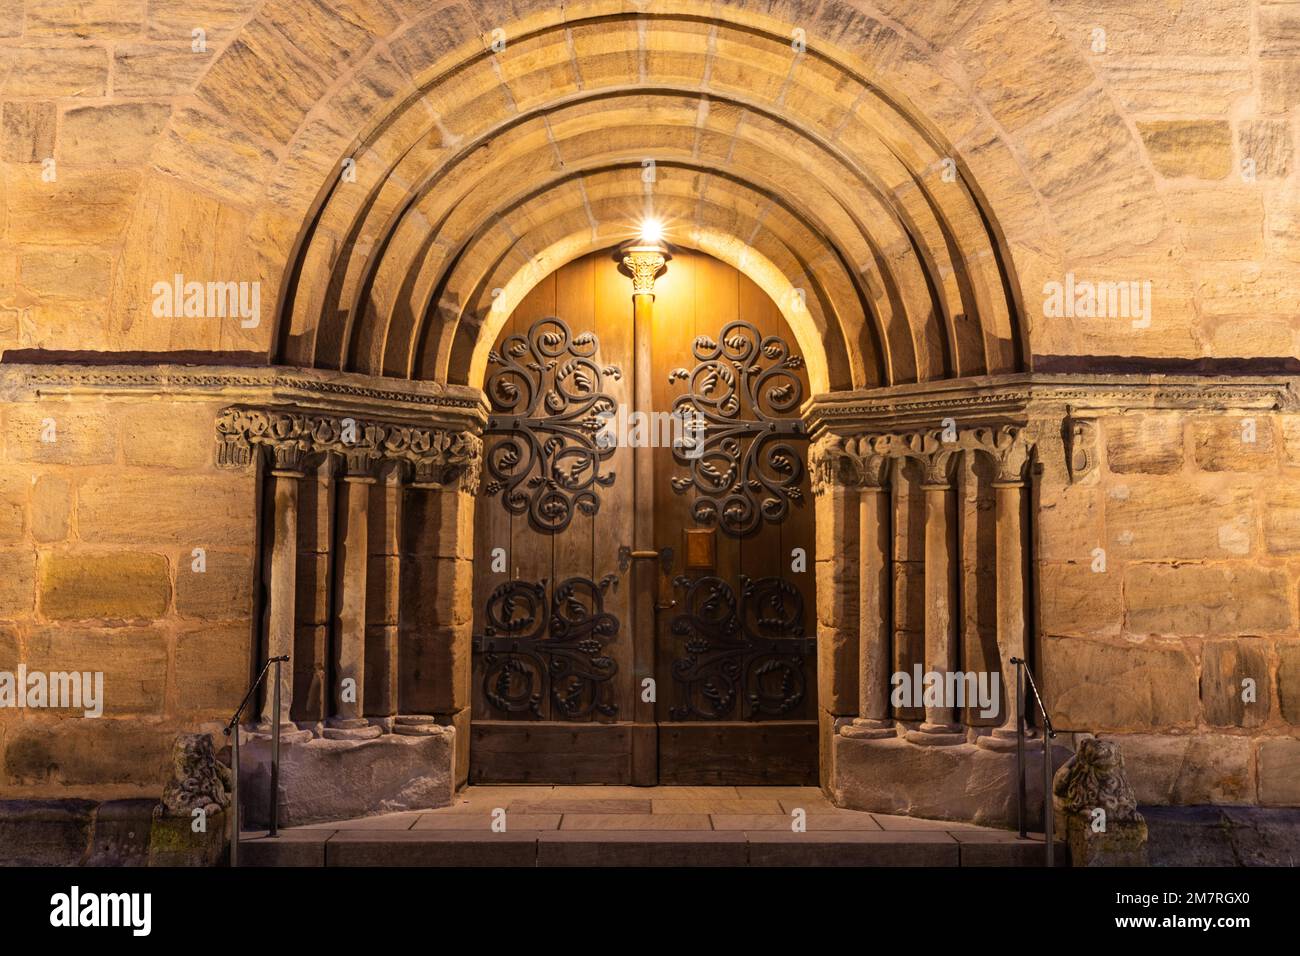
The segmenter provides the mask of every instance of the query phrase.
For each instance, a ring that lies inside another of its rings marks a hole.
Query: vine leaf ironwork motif
[[[617,584],[617,575],[609,574],[597,581],[577,575],[561,581],[547,599],[547,579],[535,583],[516,578],[497,587],[489,596],[484,609],[484,632],[474,638],[475,651],[483,656],[483,693],[494,708],[509,713],[528,713],[541,720],[543,703],[549,696],[554,712],[568,720],[583,720],[595,712],[613,718],[618,712],[611,681],[617,671],[617,662],[603,651],[618,633],[620,623],[615,615],[604,610],[603,597],[608,588]]]
[[[805,363],[779,335],[764,336],[754,324],[739,319],[724,326],[717,341],[707,336],[697,336],[692,346],[695,368],[676,368],[669,373],[669,384],[685,380],[689,392],[675,399],[673,413],[694,416],[698,430],[673,451],[676,461],[689,467],[688,474],[671,480],[675,493],[697,492],[692,513],[697,524],[718,525],[728,536],[745,537],[756,532],[763,522],[780,523],[788,515],[791,502],[802,503],[805,449],[794,444],[808,442],[807,433],[797,413],[805,392],[798,371]]]
[[[622,378],[619,366],[598,364],[599,342],[594,332],[586,331],[574,335],[565,321],[553,316],[538,320],[524,333],[511,333],[487,359],[495,367],[484,386],[492,411],[485,433],[496,437],[484,457],[489,479],[483,491],[490,497],[500,492],[503,505],[511,514],[527,515],[531,526],[541,533],[556,534],[568,527],[576,510],[594,516],[600,507],[599,488],[612,486],[616,474],[602,471],[602,465],[617,449],[600,444],[597,437],[616,405],[604,391],[607,380]]]
[[[797,588],[781,577],[742,578],[739,598],[730,584],[715,575],[692,580],[680,575],[673,584],[686,590],[682,613],[673,618],[672,633],[685,639],[686,655],[673,662],[672,671],[678,698],[671,711],[674,720],[716,720],[733,718],[740,703],[740,718],[750,720],[787,714],[800,707],[806,692],[805,662],[815,657],[815,639],[805,637],[803,598]]]

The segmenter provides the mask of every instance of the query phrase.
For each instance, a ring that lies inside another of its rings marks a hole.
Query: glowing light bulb
[[[656,244],[662,241],[663,237],[663,225],[658,219],[650,218],[643,221],[641,225],[640,236],[642,242],[649,244]]]

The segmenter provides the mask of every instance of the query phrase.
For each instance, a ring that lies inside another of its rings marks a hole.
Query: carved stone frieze
[[[824,494],[830,487],[841,486],[865,488],[882,488],[886,484],[890,463],[895,456],[890,444],[899,439],[896,435],[864,435],[845,438],[828,433],[821,436],[812,446],[809,453],[809,465],[814,496]]]
[[[277,470],[300,471],[313,456],[335,456],[342,461],[347,477],[371,477],[384,462],[396,462],[410,469],[417,485],[424,487],[443,487],[459,482],[462,489],[472,493],[477,490],[482,453],[482,440],[470,431],[460,432],[287,408],[232,406],[221,411],[216,422],[218,466],[243,468],[252,462],[255,448],[267,448]]]
[[[1022,480],[1033,446],[1022,426],[1010,424],[960,429],[949,423],[944,427],[907,431],[843,436],[824,434],[813,444],[810,455],[814,494],[823,494],[829,487],[879,488],[887,481],[890,461],[913,458],[921,465],[925,484],[937,487],[946,486],[950,480],[950,466],[954,456],[962,450],[984,455],[994,462],[998,482],[1017,482]]]

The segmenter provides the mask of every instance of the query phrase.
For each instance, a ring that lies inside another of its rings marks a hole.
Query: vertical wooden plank
[[[577,339],[587,332],[596,336],[598,347],[591,360],[597,370],[590,375],[591,390],[597,389],[599,380],[598,371],[609,362],[604,331],[595,310],[592,257],[587,257],[566,266],[554,274],[555,285],[553,314],[566,323],[573,338]],[[579,577],[595,580],[599,577],[594,561],[594,535],[598,517],[575,508],[570,525],[552,538],[553,560],[553,589],[571,577]],[[594,489],[603,510],[607,505],[607,491],[596,484]],[[610,721],[614,717],[603,717],[594,710],[583,719]],[[553,716],[557,719],[567,719],[557,708]],[[582,395],[575,385],[569,391]],[[583,478],[591,473],[583,471]],[[579,596],[585,602],[585,593]]]
[[[796,587],[802,601],[804,634],[815,636],[815,583],[812,570],[813,538],[813,510],[809,497],[811,493],[807,472],[807,442],[792,437],[786,441],[802,465],[803,476],[799,484],[799,497],[791,502],[786,518],[777,524],[762,523],[757,533],[741,542],[742,573],[752,578],[776,576]],[[756,326],[763,336],[776,335],[786,342],[791,355],[800,355],[799,346],[775,303],[747,277],[738,274],[740,317]],[[785,719],[812,719],[815,715],[816,688],[815,657],[810,655],[804,659],[804,699],[798,708],[784,715]],[[759,396],[762,412],[778,417],[788,417],[792,412],[781,412],[771,407],[765,395],[771,388],[788,384],[788,380],[774,378]],[[797,573],[791,568],[794,548],[803,548],[806,570]],[[800,369],[795,377],[805,397],[809,394],[806,370]],[[762,368],[768,368],[772,361],[760,353],[755,360]]]
[[[694,365],[691,346],[698,333],[695,290],[698,256],[687,251],[680,251],[669,265],[667,273],[656,282],[655,325],[652,343],[652,403],[655,411],[671,413],[676,399],[687,391],[690,382],[679,381],[669,384],[668,377],[670,370],[680,367],[690,370]],[[672,478],[688,475],[687,465],[676,460],[671,446],[654,449],[655,477],[653,492],[656,549],[671,547],[674,553],[674,575],[684,573],[685,529],[695,527],[691,515],[694,493],[677,494],[672,487]],[[656,617],[656,720],[663,724],[672,720],[671,710],[677,703],[677,690],[672,675],[672,663],[684,655],[684,639],[673,635],[671,629],[673,618],[686,610],[684,589],[665,589],[660,604],[676,602],[675,606],[658,610]],[[688,572],[695,578],[702,572]]]
[[[501,584],[516,578],[532,582],[552,577],[552,548],[549,538],[530,529],[528,515],[511,515],[502,504],[501,494],[482,499],[476,511],[476,572],[474,576],[475,634],[482,634],[485,626],[484,609],[492,591]],[[525,335],[534,321],[554,313],[555,276],[551,275],[541,282],[524,298],[506,323],[495,345],[499,352],[504,341],[515,333]],[[473,713],[475,719],[512,720],[532,720],[536,717],[528,712],[506,713],[491,706],[483,691],[484,672],[482,661],[476,657],[473,684]],[[498,547],[506,550],[506,570],[502,574],[491,571],[492,553]],[[549,717],[549,700],[543,699],[541,710],[543,717]],[[486,446],[488,455],[496,442],[490,436]],[[496,366],[489,366],[489,375]]]
[[[614,475],[613,485],[600,490],[601,505],[594,522],[592,578],[598,580],[606,574],[619,574],[618,583],[605,592],[605,609],[619,620],[619,632],[606,651],[617,661],[618,672],[615,678],[615,699],[618,705],[617,721],[633,721],[640,676],[634,673],[630,574],[620,574],[618,556],[620,546],[632,544],[633,470],[632,449],[621,444],[604,463],[603,472]],[[600,252],[588,257],[588,278],[593,322],[600,337],[603,364],[617,365],[620,371],[619,378],[606,377],[604,390],[625,416],[631,408],[634,383],[631,289],[630,281],[619,273],[616,263],[609,252]]]
[[[738,274],[735,270],[711,257],[699,256],[697,260],[697,278],[694,289],[697,334],[718,341],[726,325],[740,317]],[[741,595],[741,576],[744,572],[744,541],[721,531],[719,523],[715,523],[716,533],[717,575],[731,586],[739,603]],[[733,710],[725,719],[743,720],[745,704],[740,699]],[[747,403],[741,396],[741,415],[747,413]],[[719,389],[724,390],[726,386],[720,382]],[[735,382],[739,388],[739,376]]]

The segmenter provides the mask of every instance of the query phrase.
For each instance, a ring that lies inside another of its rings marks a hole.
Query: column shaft
[[[292,660],[281,666],[280,711],[278,718],[273,717],[273,689],[270,685],[274,669],[269,672],[260,722],[268,727],[275,718],[282,724],[289,724],[292,701],[293,681],[293,652],[295,636],[295,623],[299,497],[300,472],[275,469],[272,473],[273,495],[273,535],[270,567],[267,658],[287,656]]]
[[[858,718],[840,731],[843,736],[856,738],[887,737],[895,734],[889,703],[891,659],[890,642],[891,621],[890,514],[891,497],[886,487],[879,484],[865,484],[859,493],[858,508]]]
[[[860,612],[859,645],[860,678],[859,691],[859,714],[862,719],[892,723],[889,710],[890,636],[891,625],[889,547],[890,543],[889,498],[885,488],[867,486],[861,492],[859,514],[859,604]]]
[[[954,543],[954,530],[952,493],[948,484],[927,483],[924,487],[926,502],[924,574],[925,580],[925,661],[927,674],[938,674],[941,682],[958,667]],[[921,729],[930,734],[949,735],[958,733],[960,728],[956,722],[954,707],[945,705],[951,701],[937,704],[927,700],[925,707],[925,721]]]
[[[341,504],[340,551],[337,561],[334,665],[335,677],[333,712],[335,724],[344,730],[364,728],[364,681],[366,606],[366,579],[368,559],[368,518],[370,491],[374,481],[372,477],[349,474],[343,478],[343,500]]]
[[[1002,716],[1001,735],[1014,735],[1016,723],[1015,702],[1015,666],[1010,663],[1012,656],[1025,660],[1026,640],[1024,593],[1024,572],[1022,538],[1022,500],[1023,482],[1000,482],[994,484],[995,492],[997,635],[1006,712]]]

